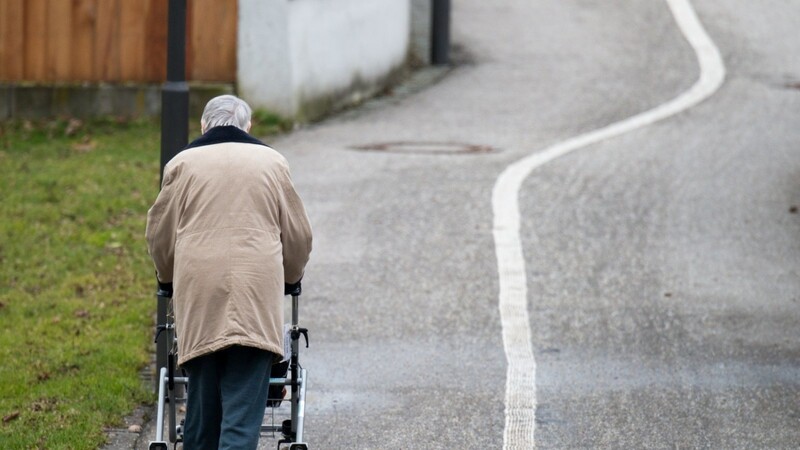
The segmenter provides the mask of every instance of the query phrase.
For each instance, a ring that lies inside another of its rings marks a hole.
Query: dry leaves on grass
[[[48,412],[53,411],[57,407],[58,401],[53,398],[47,398],[45,397],[33,402],[31,405],[31,411],[36,412]]]
[[[92,140],[88,135],[79,142],[73,144],[71,149],[79,153],[87,153],[95,149],[96,145],[96,142]]]
[[[69,120],[69,121],[65,129],[65,136],[72,136],[83,127],[83,122],[78,119],[73,118]]]

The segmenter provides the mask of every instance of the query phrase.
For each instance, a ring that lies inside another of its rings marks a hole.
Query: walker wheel
[[[292,431],[292,424],[290,419],[289,419],[282,421],[281,428],[281,432],[284,437],[293,440],[295,435]]]
[[[294,443],[289,446],[289,450],[308,450],[308,445],[305,443]]]

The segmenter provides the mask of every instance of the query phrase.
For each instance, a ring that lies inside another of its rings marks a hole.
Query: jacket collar
[[[234,126],[217,126],[209,130],[204,134],[189,144],[185,149],[230,142],[254,144],[266,146],[266,144],[238,128]]]

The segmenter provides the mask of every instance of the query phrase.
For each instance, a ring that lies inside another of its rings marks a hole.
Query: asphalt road
[[[506,365],[498,303],[498,273],[492,230],[492,188],[505,166],[548,146],[653,108],[689,89],[700,74],[694,52],[681,33],[665,2],[650,0],[587,1],[583,0],[460,0],[453,3],[453,34],[459,65],[439,82],[411,96],[384,99],[381,104],[309,127],[270,143],[289,157],[297,187],[306,202],[315,232],[315,248],[306,275],[301,318],[310,331],[311,348],[303,354],[310,378],[305,438],[315,449],[490,449],[503,447]],[[576,151],[532,171],[519,192],[532,347],[536,363],[536,447],[541,448],[794,448],[800,447],[800,308],[798,288],[800,216],[789,211],[800,204],[800,40],[800,8],[784,1],[694,0],[692,4],[724,59],[728,77],[719,91],[700,105],[661,122]],[[391,141],[467,143],[494,147],[490,153],[358,152],[353,146]],[[264,439],[262,448],[274,448],[276,440]]]

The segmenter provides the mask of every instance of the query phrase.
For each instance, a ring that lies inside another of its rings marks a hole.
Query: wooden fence
[[[0,82],[19,82],[24,81],[41,83],[76,82],[160,82],[166,79],[167,0],[0,0]],[[235,82],[236,76],[237,0],[188,0],[187,13],[187,79],[192,81]]]

